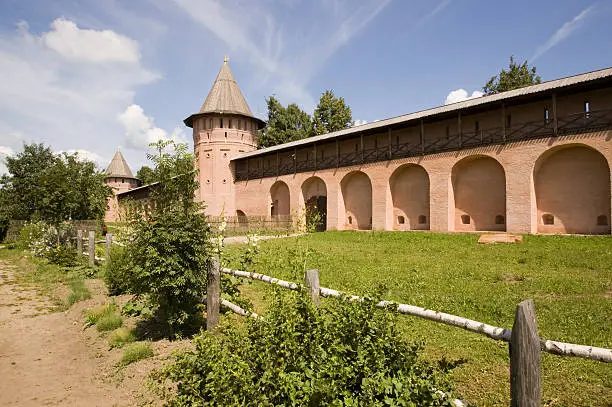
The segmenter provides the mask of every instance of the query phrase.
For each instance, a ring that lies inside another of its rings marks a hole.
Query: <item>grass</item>
[[[146,342],[137,342],[139,343],[134,343],[127,346],[124,349],[122,357],[119,363],[120,366],[126,366],[132,363],[154,356],[150,343]]]
[[[105,304],[96,307],[90,310],[86,311],[86,323],[89,325],[94,325],[98,323],[102,318],[113,314],[117,312],[117,306],[114,304]]]
[[[129,328],[125,327],[121,327],[116,329],[110,334],[109,339],[109,345],[113,348],[120,348],[129,343],[136,341],[136,336],[133,330]]]
[[[52,264],[43,259],[32,258],[31,254],[15,249],[4,248],[0,250],[0,259],[8,262],[16,266],[18,271],[18,281],[27,285],[32,285],[38,287],[42,293],[52,299],[60,309],[66,308],[79,301],[91,298],[91,294],[85,284],[85,273],[82,267],[67,268]],[[66,285],[70,290],[68,297],[64,298],[58,296],[57,287],[60,285]]]
[[[322,286],[346,291],[355,294],[369,294],[382,286],[383,298],[446,312],[502,327],[512,328],[515,308],[520,301],[531,297],[535,302],[540,335],[546,339],[612,348],[612,325],[609,321],[612,314],[612,237],[525,236],[523,244],[477,245],[478,235],[470,234],[328,232],[262,242],[255,271],[298,282],[303,281],[304,268],[318,268]],[[509,406],[509,361],[507,344],[456,328],[408,316],[400,316],[398,320],[406,338],[413,341],[424,340],[426,357],[467,360],[454,373],[457,392],[462,399],[480,406]],[[544,402],[551,406],[585,406],[606,405],[606,400],[612,400],[612,370],[609,365],[594,361],[543,354],[543,382]],[[257,312],[263,312],[272,288],[260,282],[243,286],[243,292],[254,300]],[[238,256],[245,246],[235,246],[226,248],[229,259]]]
[[[114,330],[122,326],[123,324],[123,318],[119,315],[115,313],[107,315],[101,317],[96,324],[96,327],[99,332],[106,332]]]

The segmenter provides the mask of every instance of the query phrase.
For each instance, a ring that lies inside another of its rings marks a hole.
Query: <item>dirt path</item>
[[[126,389],[117,386],[114,376],[109,370],[108,362],[103,356],[104,344],[82,329],[83,320],[78,318],[80,313],[69,312],[55,312],[51,310],[52,303],[49,299],[41,297],[35,290],[22,287],[16,283],[16,271],[14,266],[0,261],[0,406],[120,406],[134,405],[134,400]]]

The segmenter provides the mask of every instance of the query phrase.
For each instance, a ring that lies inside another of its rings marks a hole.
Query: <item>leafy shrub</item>
[[[173,406],[278,406],[282,405],[319,406],[451,406],[449,372],[453,364],[427,362],[419,358],[420,344],[411,344],[402,339],[395,325],[396,316],[392,313],[376,309],[373,301],[355,303],[333,300],[317,310],[304,294],[281,294],[278,290],[264,321],[248,319],[245,330],[228,325],[222,327],[219,334],[203,333],[194,340],[195,350],[186,352],[178,356],[175,362],[156,374],[158,381],[170,380],[178,383],[177,392],[169,404]]]
[[[123,325],[123,320],[121,316],[115,313],[103,316],[96,322],[96,327],[99,332],[105,332],[115,330]]]
[[[103,278],[110,295],[118,295],[125,294],[130,292],[130,280],[131,276],[129,259],[126,250],[122,247],[113,246],[110,255],[110,259],[105,263],[103,271]]]
[[[154,353],[149,342],[141,342],[131,344],[125,347],[122,358],[119,363],[122,367],[138,361],[154,356]]]
[[[123,347],[125,344],[133,342],[136,340],[136,336],[133,330],[129,328],[125,327],[120,327],[111,332],[109,339],[109,344],[112,348],[116,348]]]
[[[105,304],[107,305],[102,305],[95,308],[86,312],[86,325],[93,325],[97,324],[102,317],[107,316],[113,314],[117,310],[117,306],[114,304]]]
[[[68,267],[72,267],[78,265],[78,258],[76,250],[72,248],[60,245],[53,247],[48,250],[45,256],[50,262],[61,266]]]
[[[153,312],[149,299],[140,297],[131,300],[126,303],[122,308],[121,312],[125,315],[134,317],[141,316],[147,318],[153,317]]]

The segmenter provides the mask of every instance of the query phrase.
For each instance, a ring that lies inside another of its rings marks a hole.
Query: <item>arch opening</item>
[[[327,230],[327,189],[324,181],[318,177],[311,177],[302,183],[302,195],[304,200],[305,210],[306,224],[308,228],[319,232]]]
[[[399,230],[429,230],[430,200],[430,183],[429,176],[424,168],[419,165],[413,164],[409,164],[400,167],[394,171],[389,181],[393,206],[394,229]]]
[[[270,207],[270,213],[271,217],[276,218],[283,216],[290,216],[290,193],[288,185],[282,181],[276,181],[270,189],[270,198],[271,202]]]
[[[505,172],[499,161],[487,156],[474,156],[465,158],[456,163],[452,170],[451,178],[455,204],[454,213],[454,226],[456,231],[506,231],[506,187]]]
[[[610,169],[606,158],[598,151],[585,145],[577,144],[566,146],[560,146],[547,151],[537,160],[534,170],[534,184],[538,224],[537,233],[601,234],[609,234],[611,230],[608,220],[611,212]]]
[[[372,185],[368,176],[364,173],[360,171],[355,171],[346,175],[341,182],[341,189],[345,212],[345,229],[372,230]]]

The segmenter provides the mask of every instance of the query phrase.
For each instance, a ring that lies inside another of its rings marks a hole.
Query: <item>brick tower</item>
[[[195,167],[199,169],[199,189],[196,193],[196,199],[204,202],[206,206],[206,214],[213,216],[219,216],[223,210],[226,216],[236,216],[234,193],[234,182],[229,160],[234,156],[257,149],[257,131],[266,124],[253,115],[227,63],[229,59],[226,57],[222,66],[203,105],[198,113],[193,114],[184,120],[185,125],[193,129]]]
[[[139,182],[133,175],[124,157],[119,150],[117,151],[114,156],[105,172],[105,184],[111,187],[113,191],[113,196],[109,198],[105,218],[105,222],[114,222],[119,220],[119,210],[117,198],[117,194],[123,192],[136,188]]]

